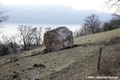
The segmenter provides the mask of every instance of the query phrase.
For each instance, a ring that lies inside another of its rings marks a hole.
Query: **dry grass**
[[[19,72],[21,75],[22,79],[24,79],[24,80],[28,77],[31,78],[34,70],[35,70],[37,75],[36,78],[38,78],[43,77],[52,73],[54,72],[50,71],[51,66],[55,71],[59,71],[58,72],[72,64],[81,59],[82,59],[83,63],[86,62],[86,61],[89,55],[90,56],[97,53],[94,52],[99,48],[97,47],[85,47],[87,48],[81,47],[75,47],[77,48],[63,50],[56,52],[54,52],[42,55],[43,54],[32,57],[25,58],[21,59],[18,61],[13,63],[7,64],[3,66],[1,66],[1,67],[0,71],[1,69],[2,74],[1,76],[5,74],[6,73],[3,73],[3,71],[6,72],[10,73],[8,74],[11,75],[12,75],[12,72],[15,71]],[[40,64],[40,63],[45,65],[47,67],[44,69],[37,68],[39,69],[26,70],[29,68],[32,68],[32,66],[36,63]],[[22,72],[22,70],[25,70],[25,72]],[[8,79],[9,78],[11,77],[9,75]],[[18,66],[15,64],[19,64]],[[27,71],[27,75],[26,73]],[[7,76],[6,78],[7,80]]]
[[[120,29],[116,29],[116,30],[109,31],[95,34],[83,36],[76,38],[75,38],[74,42],[76,43],[74,44],[78,44],[91,43],[100,43],[102,41],[109,41],[111,38],[116,37],[120,37]]]
[[[73,48],[61,50],[62,51],[58,51],[45,54],[41,54],[34,56],[28,57],[24,57],[33,54],[34,50],[36,52],[42,51],[45,47],[38,48],[28,51],[21,53],[22,54],[11,55],[0,57],[0,79],[7,80],[12,80],[14,76],[15,77],[17,76],[16,80],[17,79],[26,80],[31,80],[33,75],[33,72],[36,72],[36,76],[35,77],[36,79],[45,80],[85,80],[85,78],[84,77],[93,73],[96,71],[97,58],[98,56],[99,47],[102,47],[98,45],[93,46],[87,45],[89,46],[78,46]],[[75,44],[79,44],[94,43],[99,43],[102,41],[109,40],[109,42],[112,37],[119,37],[120,32],[120,28],[116,30],[110,31],[97,34],[90,35],[86,36],[83,36],[75,39]],[[107,55],[111,52],[115,52],[115,50],[119,50],[118,47],[120,47],[119,44],[115,44],[117,45],[105,46],[104,45],[103,55]],[[5,64],[5,63],[9,61],[11,57],[15,57],[20,59],[17,61]],[[36,68],[34,68],[33,65],[35,64],[44,64],[46,68],[40,68],[42,67]],[[114,48],[117,47],[116,49]],[[52,71],[51,69],[52,67]],[[118,75],[120,75],[119,73]]]
[[[116,75],[118,74],[116,73],[120,71],[120,49],[116,51],[116,48],[118,48],[117,46],[114,51],[115,51],[115,52],[107,54],[105,54],[102,58],[101,65],[101,69],[98,73],[101,75],[105,75],[109,76],[112,75],[110,76]],[[120,47],[120,46],[119,45],[119,47]]]
[[[102,57],[100,66],[100,70],[98,71],[94,69],[92,70],[94,71],[90,71],[92,72],[88,75],[95,76],[102,76],[103,77],[104,76],[109,77],[107,76],[118,77],[118,79],[101,79],[104,80],[120,80],[120,43],[118,43],[118,44],[110,46],[104,47],[103,51],[102,52]],[[101,80],[99,79],[89,79],[92,80]],[[97,61],[96,64],[97,66]],[[89,80],[88,78],[87,80]]]

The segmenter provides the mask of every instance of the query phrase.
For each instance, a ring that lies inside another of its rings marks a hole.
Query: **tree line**
[[[113,17],[110,21],[103,23],[101,23],[100,19],[99,21],[99,16],[95,14],[91,14],[90,16],[86,17],[84,25],[78,30],[77,30],[72,34],[74,34],[74,38],[75,37],[91,34],[94,34],[95,33],[107,31],[115,29],[120,28],[120,0],[107,0],[103,3],[102,7],[105,8],[107,8],[107,11],[109,11],[113,9],[115,10],[113,16]]]
[[[32,46],[40,46],[44,44],[42,38],[43,40],[43,34],[44,33],[51,30],[51,28],[50,27],[44,28],[45,31],[43,33],[43,29],[42,27],[37,28],[37,27],[28,26],[24,25],[19,25],[19,29],[18,27],[19,32],[19,36],[21,40],[19,40],[23,43],[24,47],[24,51],[25,50],[31,49]]]
[[[2,38],[4,42],[4,44],[2,43],[0,43],[0,55],[4,55],[9,53],[10,52],[15,52],[19,51],[17,49],[29,50],[30,49],[33,47],[40,46],[44,44],[43,39],[42,41],[43,28],[41,27],[37,28],[37,27],[28,26],[24,25],[19,25],[18,29],[19,33],[19,35],[15,36],[8,37],[8,36],[3,35]],[[90,16],[86,17],[85,21],[82,27],[78,30],[74,32],[73,32],[74,37],[76,37],[86,35],[93,34],[97,33],[111,30],[115,29],[120,28],[120,16],[118,15],[114,15],[113,17],[110,21],[103,23],[99,20],[99,16],[95,14],[91,14]],[[120,6],[119,4],[120,0],[115,0],[117,1],[111,0],[106,0],[106,1],[104,5],[104,6],[109,8],[110,9],[116,7],[116,12],[114,13],[120,13],[119,8],[120,10]],[[9,17],[6,15],[3,14],[7,11],[3,9],[5,8],[0,8],[0,33],[3,31],[1,31],[3,27],[2,23],[4,23]],[[18,46],[16,40],[19,36],[19,42],[23,44],[23,47],[21,48]],[[48,28],[44,28],[45,32],[51,30],[51,29],[49,26]],[[111,4],[112,2],[112,6]],[[9,50],[10,49],[12,50]]]
[[[18,28],[18,34],[17,36],[13,36],[9,37],[4,35],[2,35],[2,39],[4,43],[3,43],[2,42],[0,48],[1,49],[2,48],[2,49],[1,51],[0,49],[0,54],[1,53],[5,54],[10,52],[11,53],[21,52],[19,51],[23,50],[31,50],[29,49],[44,45],[43,38],[43,34],[46,32],[51,30],[51,28],[49,27],[43,29],[43,27],[34,27],[26,25],[19,25]],[[95,14],[92,14],[90,15],[85,18],[83,26],[78,30],[74,32],[73,31],[73,36],[76,37],[92,34],[93,34],[97,33],[111,30],[115,29],[120,28],[120,16],[118,15],[114,15],[112,19],[110,21],[103,23],[99,20],[99,16]],[[18,42],[22,44],[24,45],[19,46],[21,45],[18,45]],[[6,17],[5,19],[7,20]],[[3,45],[3,44],[4,44],[4,48]],[[7,50],[10,49],[12,50]],[[6,47],[7,45],[7,49]],[[2,27],[1,28],[2,30]]]
[[[25,25],[19,25],[17,29],[18,31],[17,37],[16,35],[14,36],[9,37],[4,35],[2,35],[2,40],[3,42],[1,43],[7,46],[11,49],[10,52],[10,53],[14,53],[26,50],[30,50],[30,49],[44,45],[43,38],[43,34],[46,32],[51,30],[51,28],[49,27],[47,27],[43,29],[43,27],[39,27],[38,29],[38,27],[34,27]]]
[[[84,23],[82,27],[82,28],[79,29],[73,32],[75,38],[76,37],[87,35],[96,33],[103,32],[115,29],[120,28],[120,16],[116,14],[114,14],[112,19],[110,21],[103,23],[99,20],[99,16],[95,14],[93,14],[89,15],[89,16],[85,18]]]

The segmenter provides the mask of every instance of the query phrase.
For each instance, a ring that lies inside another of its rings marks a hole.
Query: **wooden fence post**
[[[99,52],[98,60],[97,67],[97,71],[101,70],[100,69],[100,64],[102,52],[102,47],[100,47]]]

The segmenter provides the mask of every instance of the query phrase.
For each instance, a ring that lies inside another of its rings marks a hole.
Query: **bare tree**
[[[24,49],[27,50],[25,49],[30,49],[31,47],[31,45],[34,40],[34,32],[36,32],[37,28],[32,28],[32,26],[19,25],[18,31],[19,29],[20,33],[20,37],[24,45]]]
[[[81,29],[76,29],[78,30],[73,31],[73,35],[74,37],[78,37],[81,36]]]
[[[14,36],[11,36],[11,37],[3,35],[2,37],[4,44],[5,44],[10,47],[13,51],[13,52],[17,52],[17,47],[16,38],[18,37]]]
[[[5,8],[1,8],[0,11],[0,29],[3,27],[2,24],[4,22],[8,19],[8,16],[3,14],[7,11],[3,9]]]
[[[89,27],[84,24],[81,29],[81,36],[91,34],[91,29],[89,29]]]
[[[9,44],[10,42],[10,40],[8,39],[9,38],[4,35],[2,35],[3,42],[6,44]]]
[[[116,14],[113,14],[113,18],[107,22],[104,23],[101,29],[103,30],[101,31],[107,31],[115,29],[120,28],[120,16]]]
[[[92,34],[100,31],[100,28],[99,28],[101,24],[101,21],[99,21],[99,16],[98,16],[94,14],[89,15],[91,16],[86,17],[83,29],[85,29],[85,31],[89,32],[87,33],[86,34],[90,33],[88,34]]]
[[[3,27],[2,23],[6,21],[8,18],[8,16],[4,14],[4,13],[7,11],[2,8],[0,8],[0,31]],[[2,32],[1,30],[0,33]],[[1,7],[1,6],[0,5],[0,7]]]
[[[37,31],[34,33],[36,45],[39,46],[42,44],[42,27],[39,27],[39,30],[35,30]]]
[[[87,35],[89,34],[89,30],[85,27],[87,26],[82,26],[81,28],[76,30],[76,31],[73,32],[73,36],[76,37]]]
[[[104,7],[107,7],[109,9],[107,10],[114,9],[115,9],[115,13],[120,13],[120,0],[108,0],[104,3]]]

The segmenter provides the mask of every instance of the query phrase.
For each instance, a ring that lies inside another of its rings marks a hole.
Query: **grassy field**
[[[30,55],[37,53],[38,53],[44,50],[45,48],[44,46],[42,47],[27,51],[24,52],[19,54],[13,54],[5,56],[1,56],[0,59],[0,80],[33,80],[34,77],[37,80],[85,80],[85,76],[94,75],[98,75],[97,70],[97,60],[99,53],[99,48],[103,46],[102,57],[104,57],[104,55],[108,55],[111,53],[115,53],[117,48],[119,52],[120,42],[108,45],[103,45],[111,41],[113,39],[111,38],[120,37],[120,29],[116,29],[111,31],[99,33],[96,34],[79,37],[74,39],[74,44],[77,44],[78,46],[71,48],[58,51],[54,52],[47,53],[45,54],[40,54],[42,53],[32,56]],[[120,66],[116,72],[111,74],[111,75],[118,76],[120,77],[120,74],[118,70],[120,70]],[[46,67],[40,66],[42,67],[35,67],[34,64],[43,65]],[[106,43],[104,43],[105,41]]]

